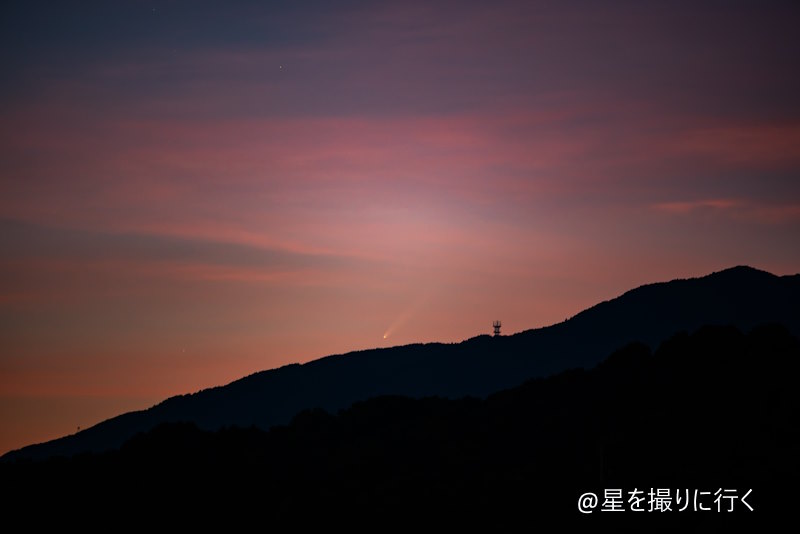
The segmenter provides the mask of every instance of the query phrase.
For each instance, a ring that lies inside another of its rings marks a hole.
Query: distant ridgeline
[[[598,304],[557,325],[504,336],[480,336],[455,344],[419,344],[330,356],[301,365],[295,364],[250,375],[227,385],[169,399],[149,409],[121,415],[70,436],[8,453],[2,460],[47,458],[58,454],[67,456],[88,451],[99,452],[116,449],[138,433],[148,431],[165,422],[189,422],[206,431],[234,426],[266,429],[287,423],[300,411],[319,408],[333,414],[358,402],[378,396],[399,395],[417,398],[435,396],[457,399],[466,396],[483,397],[518,385],[529,379],[548,376],[572,368],[591,368],[618,348],[637,340],[652,349],[678,332],[694,332],[703,325],[732,325],[746,332],[756,326],[771,323],[782,324],[791,334],[800,335],[800,275],[780,277],[747,267],[737,267],[696,279],[679,280],[640,287],[612,300]]]
[[[454,400],[384,396],[357,403],[335,415],[320,409],[301,412],[289,424],[266,431],[250,427],[205,432],[192,423],[168,423],[128,440],[120,450],[37,462],[21,461],[0,463],[0,479],[11,492],[3,501],[12,516],[33,506],[53,511],[70,511],[91,502],[93,513],[121,517],[167,513],[195,520],[208,517],[291,521],[297,527],[312,521],[352,524],[376,515],[391,523],[433,521],[453,527],[489,523],[494,530],[535,524],[547,517],[595,531],[627,521],[646,532],[687,527],[726,531],[731,527],[756,528],[795,511],[793,488],[800,474],[797,453],[800,443],[800,389],[796,385],[800,363],[800,342],[782,326],[761,326],[746,334],[733,327],[706,327],[670,338],[654,352],[642,343],[627,344],[591,370],[573,369],[487,396]],[[622,489],[626,511],[617,514],[577,512],[577,497],[589,491],[603,496],[606,489]],[[627,492],[648,492],[669,489],[671,510],[633,513]],[[713,492],[724,490],[747,496],[749,509],[739,502],[733,512],[717,511]],[[708,511],[692,511],[700,492]],[[675,495],[690,495],[677,503]],[[77,480],[81,491],[72,491]]]

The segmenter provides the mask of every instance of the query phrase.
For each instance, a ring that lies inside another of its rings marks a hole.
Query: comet
[[[404,325],[421,307],[428,299],[428,295],[424,295],[417,299],[396,318],[387,329],[383,335],[384,340],[388,339],[396,330]]]

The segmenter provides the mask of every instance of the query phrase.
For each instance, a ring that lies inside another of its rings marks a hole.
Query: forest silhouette
[[[300,412],[287,424],[266,429],[232,427],[206,432],[192,423],[168,423],[131,438],[119,450],[36,461],[7,461],[0,464],[7,510],[21,510],[33,503],[64,511],[91,504],[93,510],[116,514],[148,512],[201,514],[261,517],[303,525],[319,520],[352,522],[378,516],[393,525],[426,519],[450,526],[488,524],[499,529],[555,519],[596,529],[622,522],[649,530],[670,529],[689,524],[702,528],[740,527],[792,512],[794,494],[787,490],[797,479],[800,394],[796,384],[800,362],[800,341],[781,325],[763,325],[745,333],[734,327],[710,326],[676,334],[653,351],[641,342],[625,345],[592,369],[572,369],[481,398],[450,399],[379,396],[334,413],[319,409]],[[576,505],[580,493],[614,488],[647,490],[657,488],[712,490],[719,488],[750,489],[752,512],[741,506],[733,513],[693,512],[579,514]]]

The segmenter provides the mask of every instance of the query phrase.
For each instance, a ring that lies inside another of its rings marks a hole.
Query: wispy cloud
[[[717,198],[686,201],[661,202],[651,206],[654,210],[668,214],[685,216],[699,213],[716,215],[729,218],[765,224],[780,224],[800,222],[800,203],[777,203],[759,202],[751,199]]]
[[[686,214],[694,211],[707,209],[714,210],[728,210],[739,207],[743,205],[742,201],[735,199],[703,199],[701,200],[665,202],[656,204],[653,207],[657,210],[669,213],[680,214]]]

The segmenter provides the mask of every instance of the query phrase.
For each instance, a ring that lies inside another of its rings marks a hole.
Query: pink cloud
[[[668,214],[685,216],[697,212],[713,213],[722,216],[745,221],[755,222],[761,224],[782,224],[796,222],[800,222],[800,204],[772,203],[761,202],[745,199],[702,199],[700,200],[664,202],[651,205],[654,210]]]
[[[734,124],[717,127],[697,127],[684,133],[673,140],[670,147],[676,154],[695,155],[712,159],[729,168],[748,168],[765,169],[800,164],[800,124]]]
[[[742,201],[735,199],[704,199],[702,200],[666,202],[653,205],[654,209],[668,213],[681,214],[686,214],[698,210],[704,209],[725,210],[739,207],[743,205]]]

